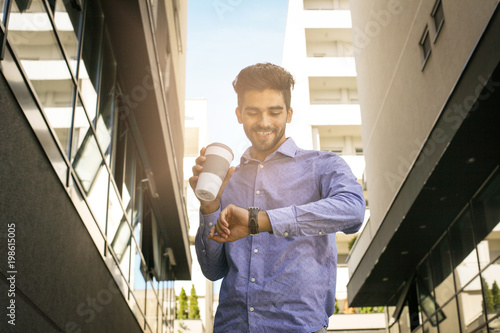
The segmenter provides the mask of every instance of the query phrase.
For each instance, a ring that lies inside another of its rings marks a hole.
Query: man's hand
[[[219,218],[215,226],[211,230],[208,238],[220,243],[232,242],[250,235],[248,224],[249,216],[248,210],[231,204],[222,210]],[[272,226],[268,214],[264,211],[260,211],[258,216],[259,230],[261,232],[272,232]]]
[[[208,238],[216,241],[220,243],[227,242],[232,242],[245,237],[249,235],[248,220],[248,210],[231,204],[222,210],[219,218],[215,226],[211,230]]]
[[[234,167],[230,167],[228,171],[215,200],[213,201],[205,201],[199,199],[200,203],[200,210],[202,214],[210,214],[214,212],[219,208],[220,204],[220,199],[225,188],[235,169]],[[189,178],[189,182],[191,187],[193,191],[195,191],[199,176],[203,169],[203,165],[206,160],[205,153],[207,148],[203,147],[200,152],[200,156],[196,160],[196,165],[192,167],[193,176]]]

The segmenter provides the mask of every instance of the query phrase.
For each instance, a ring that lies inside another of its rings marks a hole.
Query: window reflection
[[[481,274],[482,278],[482,282],[484,302],[486,310],[487,318],[490,319],[494,317],[500,313],[500,258],[493,263],[484,271]]]
[[[451,264],[450,249],[448,238],[445,236],[439,243],[437,247],[431,252],[431,261],[435,298],[438,306],[447,302],[455,293],[454,283]]]
[[[457,297],[459,308],[462,331],[466,333],[475,331],[475,329],[485,323],[484,314],[483,298],[481,291],[481,281],[479,277],[476,277],[473,281],[466,286],[463,291],[459,293]]]
[[[5,4],[5,0],[0,0],[0,21],[3,25],[4,21]]]
[[[481,268],[485,267],[491,262],[496,260],[500,255],[500,175],[497,175],[495,178],[475,200],[473,200],[474,224],[476,230],[477,238],[482,240],[478,247],[478,251]]]
[[[106,230],[106,235],[109,242],[112,242],[120,225],[123,220],[125,220],[125,216],[117,194],[113,186],[111,186],[110,194],[109,199],[108,218],[108,222]]]
[[[82,59],[80,63],[79,74],[79,85],[86,109],[92,122],[95,120],[97,111],[97,99],[98,83],[100,75],[100,70],[102,47],[101,49],[103,30],[103,21],[104,17],[99,2],[95,0],[90,0],[87,3],[82,54]]]
[[[70,67],[74,74],[76,75],[76,71],[78,55],[78,37],[79,33],[81,16],[82,16],[81,8],[75,8],[74,1],[66,0],[57,0],[55,4],[54,15],[54,20],[58,35],[69,61]]]
[[[443,318],[440,320],[438,320],[439,324],[439,332],[460,332],[460,328],[457,308],[457,304],[455,298],[452,298],[452,300],[442,308],[442,311],[439,311],[443,314]]]
[[[423,332],[426,333],[438,333],[437,320],[435,315],[430,316],[430,320],[424,323],[423,326]]]
[[[452,259],[456,274],[455,278],[456,280],[457,289],[461,289],[463,287],[473,278],[479,273],[479,266],[474,242],[472,221],[469,208],[467,209],[453,225],[450,230],[450,237],[452,252]]]
[[[8,26],[9,33],[8,38],[10,44],[14,49],[21,64],[36,93],[49,123],[54,130],[65,153],[69,152],[69,137],[71,126],[74,85],[67,64],[59,47],[49,17],[41,0],[34,0],[29,2],[21,2],[13,1]]]
[[[90,189],[87,194],[87,199],[91,208],[95,215],[99,226],[104,234],[105,227],[108,197],[108,189],[109,175],[104,167],[100,167],[97,172],[96,176],[95,176],[93,185]]]
[[[112,49],[111,50],[110,40],[107,33],[105,33],[103,43],[102,68],[99,99],[98,118],[96,124],[97,139],[103,150],[105,157],[109,164],[109,159],[111,151],[112,134],[115,112],[115,94],[116,72],[116,64]]]

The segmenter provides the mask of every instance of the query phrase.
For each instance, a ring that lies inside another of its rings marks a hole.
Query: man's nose
[[[263,113],[262,113],[259,118],[259,119],[258,123],[260,127],[265,128],[270,126],[271,124],[271,120],[269,116],[267,114]]]

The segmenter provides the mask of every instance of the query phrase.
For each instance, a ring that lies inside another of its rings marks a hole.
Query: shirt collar
[[[296,154],[299,149],[292,138],[287,138],[287,140],[281,144],[281,146],[274,152],[268,156],[267,155],[266,160],[268,160],[278,153],[286,156],[294,158]],[[252,147],[249,147],[244,153],[241,158],[240,160],[240,164],[243,164],[251,160],[253,160],[251,156],[251,153]]]

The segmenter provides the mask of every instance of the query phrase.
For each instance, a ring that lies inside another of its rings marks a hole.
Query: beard
[[[275,151],[285,139],[285,125],[279,128],[273,127],[275,128],[268,127],[264,128],[259,126],[254,126],[248,129],[245,128],[245,132],[252,144],[252,148],[256,151],[260,153],[271,153]],[[270,133],[267,135],[263,136],[258,133]]]

